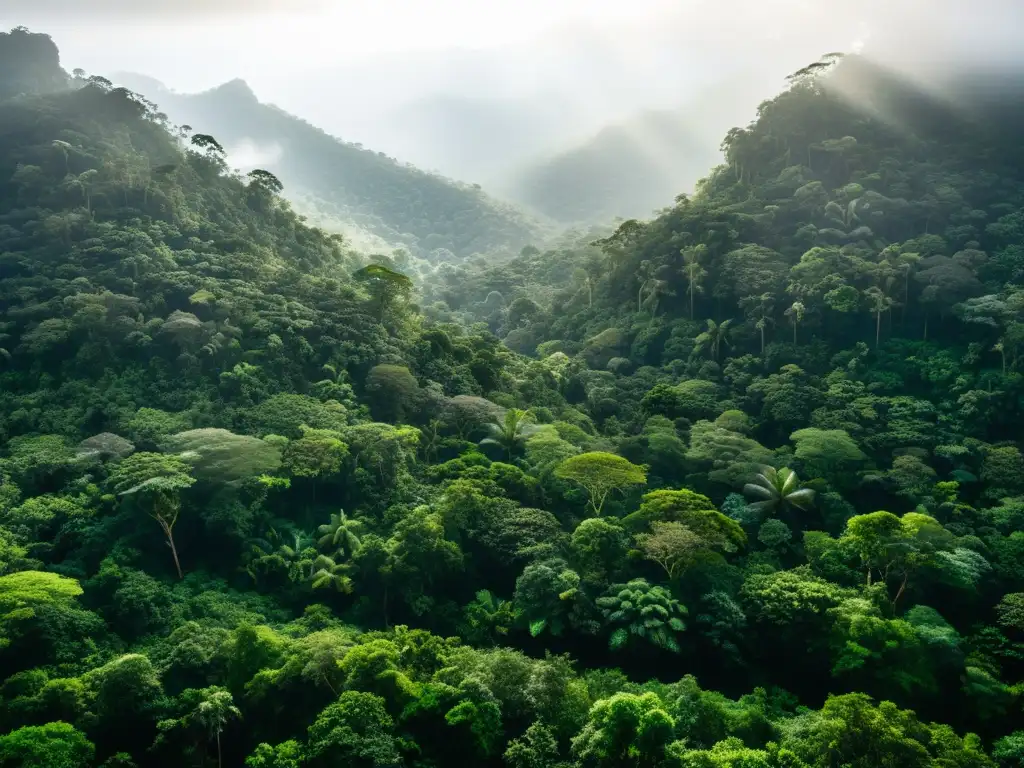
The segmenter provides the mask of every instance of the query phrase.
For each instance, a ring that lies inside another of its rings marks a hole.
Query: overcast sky
[[[201,88],[240,74],[257,81],[283,72],[300,71],[328,64],[426,50],[458,48],[492,48],[533,39],[561,25],[585,22],[605,28],[664,14],[678,3],[667,0],[399,0],[94,0],[4,0],[0,5],[0,22],[9,27],[19,24],[50,33],[59,43],[66,64],[98,72],[122,70],[135,63],[136,67],[182,90]]]
[[[445,120],[469,126],[482,109],[494,125],[508,123],[509,139],[497,143],[513,162],[511,138],[523,138],[521,152],[534,154],[567,144],[643,109],[682,109],[695,94],[731,77],[748,75],[783,85],[782,76],[826,53],[879,42],[906,67],[922,59],[922,46],[929,46],[936,61],[956,62],[963,57],[1019,56],[1019,39],[1024,26],[1024,0],[856,0],[844,3],[821,0],[0,0],[0,27],[23,25],[51,35],[61,50],[63,66],[111,76],[124,71],[150,75],[177,91],[195,92],[242,77],[262,101],[274,103],[338,135],[450,173],[461,172],[436,151],[447,135],[458,145]]]
[[[289,74],[361,60],[378,64],[422,52],[460,49],[522,50],[524,43],[552,37],[567,38],[588,33],[615,47],[627,68],[631,59],[656,59],[667,49],[732,57],[766,39],[787,36],[794,42],[812,34],[822,45],[848,48],[863,31],[858,19],[872,19],[877,33],[906,24],[951,35],[972,25],[986,27],[988,36],[1017,40],[1024,20],[1024,0],[861,0],[849,4],[819,0],[0,0],[0,26],[25,25],[51,34],[61,48],[65,65],[99,73],[132,69],[155,77],[180,90],[198,90],[240,75],[257,87],[271,87]],[[523,59],[515,62],[526,76],[572,61],[542,61],[543,68]]]

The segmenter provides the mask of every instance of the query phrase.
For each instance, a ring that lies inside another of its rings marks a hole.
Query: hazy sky
[[[51,34],[61,48],[65,65],[103,74],[132,69],[155,77],[180,90],[198,90],[241,75],[259,89],[271,88],[291,74],[361,61],[377,67],[427,51],[438,53],[460,49],[522,50],[525,42],[591,35],[615,49],[625,68],[672,53],[716,54],[719,60],[740,56],[767,40],[786,37],[794,44],[811,37],[823,48],[834,45],[846,49],[864,32],[862,20],[869,19],[879,34],[901,26],[953,36],[972,26],[985,28],[987,36],[1014,42],[1024,21],[1024,0],[862,0],[848,4],[812,0],[0,0],[0,26],[25,25]],[[571,64],[572,48],[559,60],[557,49],[543,61],[509,55],[510,71],[535,81]]]
[[[369,59],[413,51],[458,48],[490,48],[533,39],[561,25],[584,22],[606,28],[663,14],[679,4],[668,0],[398,0],[110,0],[4,0],[0,5],[0,23],[8,27],[22,24],[55,36],[67,64],[99,72],[127,69],[133,61],[138,68],[182,90],[201,88],[240,74],[257,81],[277,74],[358,59]]]
[[[497,157],[508,164],[573,143],[611,122],[623,120],[643,109],[684,109],[694,95],[734,76],[784,83],[782,76],[828,52],[883,41],[890,53],[902,55],[901,67],[915,64],[928,46],[936,62],[956,62],[964,57],[1018,56],[1018,39],[1024,26],[1024,0],[859,0],[842,4],[825,0],[0,0],[0,27],[23,25],[51,35],[61,49],[63,66],[111,76],[127,71],[148,75],[179,91],[200,91],[237,77],[245,80],[261,100],[274,103],[335,134],[451,174],[476,178],[481,165]],[[460,130],[506,132],[476,147],[477,155],[460,150]],[[758,100],[751,99],[748,120]]]

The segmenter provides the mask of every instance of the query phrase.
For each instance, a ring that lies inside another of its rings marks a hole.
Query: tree
[[[311,488],[315,500],[315,480],[340,472],[343,462],[349,454],[349,447],[342,439],[342,434],[331,430],[312,429],[304,425],[300,427],[303,436],[297,440],[290,441],[285,447],[282,458],[282,466],[291,476],[307,478],[313,481]]]
[[[766,331],[770,325],[774,325],[775,321],[772,316],[775,304],[775,297],[769,293],[764,293],[759,295],[746,296],[739,301],[739,306],[746,311],[747,317],[753,320],[760,337],[760,353],[762,357],[765,353]],[[796,330],[794,326],[794,344]],[[801,304],[801,312],[803,311]]]
[[[889,296],[881,289],[873,285],[865,291],[865,295],[876,318],[876,330],[875,347],[879,347],[881,328],[881,317],[884,312],[889,312],[897,303],[893,298]]]
[[[561,560],[554,559],[548,561],[528,564],[516,581],[514,599],[517,612],[527,625],[532,636],[537,637],[546,630],[556,636],[561,635],[569,625],[574,623],[577,616],[576,610],[579,602],[586,599],[580,588],[580,575]]]
[[[195,480],[191,475],[191,466],[186,460],[178,456],[141,452],[128,457],[118,464],[106,481],[115,493],[121,496],[133,496],[142,499],[141,503],[149,508],[147,513],[158,523],[166,538],[166,542],[171,551],[178,577],[183,579],[183,575],[173,537],[173,530],[180,513],[180,492],[194,484]]]
[[[90,457],[95,457],[102,460],[123,458],[134,452],[135,446],[129,441],[117,435],[110,433],[101,433],[80,442],[77,448],[78,455],[83,458]]]
[[[268,195],[280,194],[283,190],[283,185],[277,177],[269,171],[262,169],[255,169],[247,174],[250,181],[250,187]]]
[[[803,320],[805,312],[805,307],[802,302],[796,301],[785,311],[785,315],[789,317],[793,327],[793,344],[797,345],[797,334],[799,323]],[[762,340],[762,354],[763,352],[763,338]]]
[[[859,556],[868,587],[876,580],[884,585],[893,580],[900,583],[891,601],[894,610],[907,587],[911,576],[922,566],[931,563],[941,566],[943,558],[934,558],[944,550],[952,549],[953,536],[932,517],[914,512],[906,513],[902,518],[885,511],[850,517],[839,541]]]
[[[310,566],[309,583],[313,589],[328,589],[332,588],[339,592],[350,593],[353,589],[353,583],[349,575],[350,566],[346,563],[339,563],[332,557],[320,554],[313,561]]]
[[[381,264],[371,264],[353,273],[353,278],[365,285],[373,301],[377,306],[377,313],[378,321],[383,324],[388,311],[392,309],[398,302],[407,300],[412,292],[413,283],[408,277]]]
[[[746,415],[735,411],[727,411],[719,416],[714,422],[703,420],[698,421],[691,427],[689,448],[685,458],[706,471],[710,480],[731,489],[741,486],[743,482],[773,458],[771,451],[747,434],[750,424]]]
[[[581,522],[571,536],[570,543],[574,563],[578,564],[578,570],[585,579],[596,582],[602,582],[611,574],[620,568],[627,552],[625,530],[617,523],[598,518],[589,518]]]
[[[636,539],[637,547],[644,557],[662,567],[670,581],[678,577],[683,571],[694,563],[699,552],[707,548],[706,541],[682,523],[674,522],[656,522],[651,524],[651,533],[637,534]]]
[[[700,283],[708,273],[701,263],[707,252],[707,245],[701,244],[696,246],[685,248],[680,251],[684,261],[683,273],[688,285],[690,320],[694,318],[695,293],[703,290]]]
[[[557,768],[559,755],[558,741],[554,730],[540,721],[535,721],[527,729],[522,738],[510,741],[503,757],[506,764],[509,768]]]
[[[343,510],[335,514],[331,514],[330,523],[319,526],[318,531],[320,538],[317,543],[322,548],[351,557],[361,544],[359,538],[364,527],[360,521],[348,518]]]
[[[23,727],[0,737],[0,766],[15,768],[87,768],[92,762],[95,751],[94,745],[78,730],[65,722],[54,722],[41,726]]]
[[[1005,594],[996,607],[996,611],[1000,624],[1008,628],[1024,633],[1024,594],[1023,592]]]
[[[215,737],[217,745],[218,768],[222,767],[221,736],[224,728],[230,720],[241,717],[241,711],[234,705],[232,694],[225,689],[209,688],[202,691],[203,697],[196,711],[196,719],[207,731],[211,736]]]
[[[476,428],[488,423],[499,425],[503,423],[505,409],[485,398],[469,395],[458,395],[446,401],[442,408],[441,415],[444,422],[454,426],[460,438],[466,439]]]
[[[632,637],[644,639],[661,648],[678,653],[680,649],[676,638],[685,628],[682,618],[687,612],[686,608],[671,596],[670,592],[662,587],[650,585],[645,579],[634,579],[627,583],[610,586],[605,596],[597,599],[596,604],[602,609],[606,622],[615,628],[608,643],[613,651],[624,647]]]
[[[516,617],[512,601],[502,600],[488,590],[481,590],[476,593],[474,600],[467,604],[463,610],[463,620],[460,626],[460,636],[473,645],[493,646],[498,644],[499,639],[507,636],[515,621]]]
[[[75,598],[82,594],[82,589],[78,581],[54,573],[30,570],[0,576],[0,650],[9,647],[17,636],[24,633],[27,625],[50,606],[65,607]]]
[[[581,765],[590,765],[602,768],[631,765],[662,765],[665,748],[673,740],[675,723],[666,706],[652,691],[639,694],[620,692],[598,701],[591,708],[586,725],[572,741],[572,752]]]
[[[557,477],[578,483],[587,491],[589,498],[589,505],[595,516],[600,516],[608,495],[613,491],[646,484],[646,468],[635,464],[617,455],[604,452],[590,452],[567,458],[556,468],[555,473]]]
[[[337,701],[322,711],[308,730],[308,743],[305,763],[312,768],[326,768],[343,765],[353,768],[397,768],[401,763],[395,738],[392,733],[394,722],[385,709],[385,699],[373,694],[350,690],[342,693]]]
[[[165,449],[191,458],[194,475],[199,479],[226,484],[238,483],[248,478],[272,474],[281,466],[281,450],[276,445],[254,437],[236,434],[224,429],[205,428],[186,431],[164,438],[163,443]]]
[[[756,500],[748,506],[758,511],[771,513],[777,510],[784,510],[790,507],[809,512],[814,502],[814,490],[801,488],[797,474],[789,468],[784,468],[777,471],[769,466],[764,466],[751,483],[744,485],[744,494]]]
[[[500,422],[491,422],[483,425],[490,436],[480,441],[480,445],[496,445],[501,447],[505,452],[507,458],[511,460],[515,449],[534,432],[533,415],[529,410],[511,408],[506,411],[503,418]]]
[[[208,154],[216,154],[222,156],[225,154],[224,148],[213,136],[206,134],[196,134],[191,137],[190,143],[194,146],[204,151]]]
[[[294,740],[288,740],[275,746],[265,743],[260,743],[254,751],[246,760],[245,764],[246,768],[300,768],[303,760],[303,746]]]
[[[367,377],[366,390],[372,401],[374,416],[383,421],[403,422],[409,413],[418,409],[422,395],[417,381],[406,366],[390,365],[378,365],[371,369]]]
[[[699,352],[705,349],[710,351],[712,360],[717,362],[721,345],[729,346],[729,338],[731,330],[731,320],[725,320],[718,324],[713,320],[707,319],[705,331],[698,335],[694,341],[694,351]]]
[[[664,489],[644,494],[639,510],[626,517],[622,523],[627,529],[643,533],[656,523],[680,523],[702,539],[704,549],[730,552],[735,551],[746,544],[746,534],[737,522],[717,510],[710,499],[687,489],[675,490]]]
[[[69,151],[71,146],[68,142],[60,140],[53,140],[52,145],[63,155],[65,166],[65,173],[70,175],[70,171],[68,163],[69,157]]]
[[[868,458],[845,430],[837,429],[824,430],[813,428],[805,428],[792,433],[789,438],[796,444],[795,454],[809,471],[817,473],[840,488],[849,487],[856,484],[849,477],[867,462]]]

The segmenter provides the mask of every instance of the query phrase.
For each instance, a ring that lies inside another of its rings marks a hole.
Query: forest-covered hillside
[[[750,71],[725,78],[688,99],[685,104],[674,109],[646,111],[605,127],[590,138],[529,164],[517,174],[511,196],[554,220],[569,223],[605,224],[617,218],[645,217],[670,204],[679,193],[692,191],[696,182],[721,161],[720,138],[729,127],[749,119],[759,101],[779,89],[775,79],[765,72]]]
[[[121,74],[112,78],[118,84],[124,84],[159,104],[177,125],[189,125],[197,131],[213,135],[229,150],[248,143],[268,154],[263,165],[281,179],[289,190],[313,196],[341,224],[364,230],[422,257],[443,248],[462,258],[476,253],[511,254],[538,235],[536,224],[512,206],[489,197],[478,185],[452,181],[416,168],[361,145],[347,143],[270,104],[261,104],[247,84],[238,79],[201,94],[175,94],[149,78]]]
[[[1024,192],[1014,112],[967,112],[964,122],[857,58],[813,65],[725,142],[728,163],[660,217],[602,233],[570,233],[548,254],[530,246],[505,266],[447,265],[409,277],[394,260],[368,260],[293,214],[273,173],[230,174],[216,137],[174,127],[157,105],[97,77],[60,76],[51,40],[16,29],[0,50],[23,64],[0,74],[0,441],[0,768],[507,766],[511,768],[1014,768],[1024,761],[1024,461],[1020,441],[1020,258],[1024,244]]]

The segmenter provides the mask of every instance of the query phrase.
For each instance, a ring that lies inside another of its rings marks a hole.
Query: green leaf
[[[612,633],[609,640],[609,645],[612,650],[621,650],[626,644],[628,640],[629,634],[625,628],[619,628]]]

